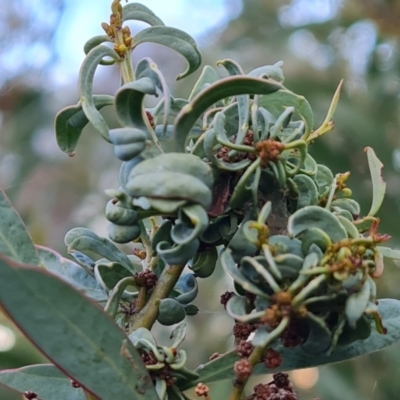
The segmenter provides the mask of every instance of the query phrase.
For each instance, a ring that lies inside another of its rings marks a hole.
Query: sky
[[[78,51],[89,38],[104,33],[100,26],[101,21],[108,22],[110,11],[111,0],[67,0],[67,8],[63,14],[55,40],[59,55],[58,73],[67,80],[78,71],[84,56],[83,51]],[[148,7],[160,17],[166,25],[181,29],[198,39],[205,33],[212,29],[222,29],[231,18],[239,14],[241,10],[241,0],[172,0],[168,1],[152,0],[139,1]],[[126,3],[121,0],[121,4]]]

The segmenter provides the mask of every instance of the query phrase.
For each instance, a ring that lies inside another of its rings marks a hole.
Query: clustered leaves
[[[113,148],[116,157],[122,161],[118,182],[106,192],[111,197],[105,207],[109,239],[80,226],[69,231],[64,239],[73,262],[44,247],[33,245],[20,219],[3,193],[0,199],[1,223],[5,239],[0,240],[0,249],[8,258],[1,259],[0,303],[5,310],[61,371],[75,382],[74,388],[53,365],[36,366],[0,373],[0,381],[22,392],[33,389],[41,399],[55,399],[39,380],[30,378],[31,371],[64,394],[63,398],[83,399],[83,394],[102,399],[188,399],[183,392],[194,387],[198,396],[212,399],[207,383],[228,377],[234,380],[231,399],[241,400],[249,375],[275,372],[273,383],[257,385],[247,399],[298,399],[284,371],[339,361],[378,350],[400,338],[399,302],[393,299],[377,300],[376,280],[384,271],[384,257],[400,258],[397,252],[381,245],[391,238],[379,232],[379,218],[375,217],[384,198],[385,184],[381,177],[382,165],[371,148],[366,148],[373,186],[372,207],[365,216],[347,184],[350,172],[334,173],[327,166],[317,163],[310,153],[313,142],[333,128],[332,118],[339,98],[341,82],[322,125],[315,130],[312,110],[306,99],[285,87],[281,62],[256,68],[246,74],[235,61],[227,59],[217,62],[227,76],[222,79],[213,67],[205,65],[188,99],[173,98],[160,70],[150,58],[141,59],[132,69],[131,52],[142,42],[153,42],[170,47],[186,58],[189,67],[177,79],[183,78],[199,68],[202,57],[193,38],[180,30],[166,26],[152,11],[135,2],[122,7],[119,0],[113,0],[110,22],[101,24],[106,34],[89,40],[84,47],[86,55],[79,77],[80,102],[57,113],[55,128],[59,148],[72,157],[84,127],[89,122]],[[232,278],[234,290],[221,294],[221,303],[233,320],[234,349],[193,371],[186,367],[187,353],[177,349],[186,336],[185,318],[199,312],[194,302],[198,293],[198,279],[211,277],[216,268],[222,268]],[[119,64],[123,83],[114,96],[92,94],[93,78],[98,65]],[[172,333],[173,345],[159,346],[150,332],[156,320],[166,326],[180,323]],[[113,105],[120,127],[110,130],[99,109]],[[132,36],[124,22],[131,19],[146,22],[151,26]],[[144,108],[146,95],[160,99],[154,108]],[[113,243],[130,245],[129,255]]]

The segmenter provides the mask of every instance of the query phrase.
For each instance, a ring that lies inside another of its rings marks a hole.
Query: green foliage
[[[0,382],[5,385],[15,390],[20,393],[24,393],[28,391],[40,393],[41,399],[46,400],[55,400],[61,397],[70,399],[71,400],[85,400],[85,396],[83,392],[74,388],[71,384],[70,379],[53,365],[51,364],[43,364],[39,365],[28,366],[19,369],[0,371]]]
[[[373,185],[372,208],[365,217],[346,183],[350,173],[334,173],[310,154],[313,142],[333,128],[332,118],[339,99],[340,83],[323,124],[315,130],[313,113],[308,100],[284,87],[282,63],[259,67],[246,74],[237,62],[227,59],[218,62],[231,76],[221,79],[211,65],[204,67],[187,100],[173,98],[160,70],[149,57],[139,61],[134,72],[130,53],[143,41],[167,45],[187,59],[188,67],[178,80],[200,68],[202,58],[194,40],[184,32],[166,26],[148,8],[134,2],[123,7],[115,0],[112,4],[112,19],[102,25],[106,33],[87,42],[79,79],[80,103],[58,112],[55,127],[59,148],[72,156],[84,127],[89,121],[105,140],[112,144],[115,155],[122,162],[119,180],[107,193],[111,198],[105,207],[109,240],[85,228],[75,228],[66,233],[65,242],[76,263],[49,249],[34,245],[17,213],[2,193],[0,221],[0,250],[6,257],[0,259],[0,304],[32,342],[65,374],[82,387],[71,395],[62,374],[50,364],[0,373],[0,382],[22,393],[30,385],[42,399],[52,399],[54,390],[69,398],[176,399],[187,399],[183,391],[214,380],[234,379],[231,400],[241,400],[249,376],[331,363],[377,351],[400,339],[400,302],[391,299],[377,300],[376,280],[384,271],[384,258],[400,259],[399,252],[380,245],[390,238],[378,232],[379,219],[375,217],[383,201],[386,185],[381,176],[382,165],[371,148],[366,149]],[[197,315],[198,278],[207,278],[220,268],[234,280],[235,291],[221,295],[227,313],[235,322],[235,349],[192,371],[186,367],[187,352],[176,349],[186,337],[185,317]],[[97,66],[115,63],[120,67],[123,84],[113,96],[93,96],[92,85]],[[172,346],[159,346],[150,331],[155,321],[167,326],[181,323],[172,333]],[[99,109],[112,104],[120,127],[111,130]],[[132,37],[124,22],[131,18],[152,25]],[[154,109],[145,109],[145,96],[162,97]],[[129,256],[112,242],[129,245],[134,254]],[[281,360],[271,366],[270,352]],[[251,350],[243,356],[243,345]],[[102,45],[112,41],[114,48]]]

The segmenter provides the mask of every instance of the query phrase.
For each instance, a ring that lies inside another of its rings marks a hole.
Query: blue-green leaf
[[[171,236],[173,240],[176,244],[183,244],[189,242],[194,239],[198,237],[207,229],[209,220],[206,212],[204,208],[200,205],[188,205],[184,207],[180,208],[178,215],[179,219],[174,226],[171,231]]]
[[[171,265],[175,264],[179,265],[187,263],[197,252],[200,244],[198,239],[195,239],[190,242],[172,247],[170,243],[165,241],[161,242],[160,241],[156,247],[156,251],[164,262]]]
[[[0,189],[0,251],[15,261],[29,263],[36,265],[40,265],[41,261],[34,245],[32,239],[25,226],[21,218],[17,212],[12,206],[4,191]]]
[[[94,48],[106,42],[111,42],[111,38],[107,35],[98,35],[93,37],[86,42],[84,46],[84,52],[86,55]],[[105,59],[101,60],[99,64],[102,65],[112,65],[114,64],[116,60],[112,58],[110,59]]]
[[[170,114],[171,106],[172,101],[169,88],[165,78],[154,62],[151,58],[146,57],[137,64],[135,73],[136,75],[136,79],[140,79],[144,77],[150,78],[154,83],[159,91],[161,91],[163,95],[162,101],[164,118],[163,121],[163,125],[162,136],[166,135],[167,130],[168,118]],[[158,105],[159,107],[162,105]]]
[[[200,204],[206,209],[210,208],[212,201],[212,192],[201,180],[185,173],[165,171],[159,171],[135,176],[128,181],[126,185],[127,193],[135,197],[145,197],[163,200],[186,200],[187,202]]]
[[[384,199],[385,194],[386,190],[386,183],[382,177],[382,171],[383,165],[376,155],[373,149],[369,147],[366,147],[365,150],[367,154],[372,183],[373,192],[373,196],[371,208],[367,216],[374,216],[379,210]]]
[[[36,393],[41,400],[57,400],[61,399],[76,400],[85,400],[86,397],[82,389],[77,389],[72,386],[69,378],[65,375],[52,364],[43,364],[39,365],[33,365],[16,369],[0,371],[0,384],[17,391],[22,395],[24,392],[29,391]]]
[[[123,21],[131,20],[135,20],[145,22],[152,26],[159,25],[163,26],[164,25],[163,21],[159,18],[147,7],[142,4],[138,3],[129,3],[124,6],[122,14],[123,18]]]
[[[170,298],[165,299],[161,300],[159,307],[159,311],[158,315],[157,320],[163,325],[169,326],[181,322],[185,318],[186,314],[184,307],[177,300]]]
[[[317,164],[317,171],[313,178],[315,181],[317,185],[320,196],[323,196],[327,194],[334,180],[334,177],[332,171],[327,167],[325,165]]]
[[[96,396],[104,400],[114,400],[118,398],[135,399],[158,400],[151,380],[139,354],[122,331],[104,312],[101,308],[63,281],[43,269],[15,262],[3,257],[0,261],[0,304],[7,314],[33,343],[66,374]]]
[[[231,254],[231,250],[227,249],[228,250],[223,251],[220,257],[220,261],[222,266],[226,273],[228,273],[234,280],[236,282],[242,286],[245,290],[256,295],[267,298],[269,296],[260,289],[249,279],[243,274],[237,266]]]
[[[198,252],[193,259],[192,263],[189,264],[189,268],[194,272],[197,277],[201,278],[205,278],[210,276],[214,272],[218,258],[218,252],[216,247],[212,246],[211,248]]]
[[[210,85],[219,80],[219,77],[215,70],[211,67],[211,66],[207,65],[203,68],[203,70],[201,74],[195,84],[188,98],[189,102],[190,101],[199,93]]]
[[[234,76],[221,79],[199,93],[195,97],[191,102],[182,108],[175,121],[175,141],[177,151],[184,153],[187,136],[198,119],[208,108],[220,100],[229,97],[244,94],[265,94],[272,93],[282,88],[280,84],[274,81],[270,80],[253,78],[245,76]]]
[[[289,217],[288,226],[288,230],[291,235],[296,236],[309,228],[314,227],[326,232],[331,239],[335,242],[337,242],[343,239],[347,238],[347,232],[336,216],[326,209],[318,206],[307,206],[298,210]]]
[[[184,274],[186,275],[181,275],[177,283],[173,289],[181,293],[181,294],[174,298],[179,302],[184,305],[191,303],[197,296],[198,292],[198,284],[195,275],[190,273]]]
[[[276,116],[280,115],[283,110],[287,107],[290,106],[294,107],[296,111],[301,117],[305,124],[306,130],[303,137],[307,138],[311,132],[313,125],[314,121],[313,114],[311,107],[307,100],[302,96],[296,94],[286,89],[282,89],[273,93],[260,97],[259,102],[259,106],[265,108]]]
[[[150,42],[160,44],[170,48],[182,55],[188,61],[188,68],[182,74],[178,75],[177,80],[189,75],[199,68],[202,61],[202,57],[195,41],[190,35],[178,29],[164,26],[154,26],[145,29],[136,34],[133,38],[133,49],[141,43]]]
[[[385,328],[387,328],[387,334],[379,334],[377,331],[373,330],[368,338],[356,341],[348,345],[342,346],[337,346],[332,355],[324,354],[313,355],[307,353],[299,347],[294,348],[286,348],[281,345],[276,346],[275,349],[281,354],[283,361],[279,367],[272,370],[266,368],[263,363],[256,366],[253,372],[254,375],[264,375],[264,374],[312,367],[346,360],[380,350],[400,340],[400,301],[393,299],[383,299],[379,301],[378,310],[382,318]],[[207,384],[208,383],[225,379],[234,379],[234,374],[232,366],[239,358],[235,349],[200,367],[196,370],[201,376],[195,381],[188,382],[180,387],[183,390],[194,387],[200,382]]]
[[[132,277],[132,273],[127,270],[124,266],[116,262],[104,262],[100,261],[96,264],[95,271],[95,276],[97,281],[101,284],[104,289],[108,291],[113,289],[121,280],[128,277]]]
[[[355,328],[357,322],[363,314],[368,304],[370,297],[370,286],[368,280],[366,280],[361,288],[358,292],[353,293],[347,298],[345,306],[345,311],[346,317],[350,327]]]
[[[190,154],[172,153],[164,153],[150,159],[145,160],[133,168],[129,176],[130,178],[149,173],[157,173],[163,171],[177,172],[190,175],[194,178],[197,178],[204,183],[207,187],[212,188],[214,181],[213,172],[209,165],[198,157]]]
[[[83,268],[72,261],[63,257],[53,250],[42,246],[36,246],[41,260],[46,269],[72,285],[77,289],[80,290],[88,296],[98,301],[104,301],[108,298],[106,294],[96,281],[94,277]]]
[[[146,94],[157,95],[155,83],[149,77],[144,77],[133,82],[123,85],[117,92],[115,96],[115,106],[118,119],[123,126],[136,128],[148,133],[150,139],[148,124],[143,120],[142,103]]]
[[[247,310],[247,298],[243,296],[232,296],[226,305],[226,309],[229,316],[233,318],[234,320],[246,323],[250,323],[250,322],[259,320],[265,313],[265,309],[259,312],[253,313],[249,313]]]
[[[99,131],[105,140],[109,141],[109,128],[104,119],[96,107],[92,93],[94,77],[97,67],[105,56],[108,56],[115,60],[119,59],[118,54],[112,49],[104,45],[100,45],[90,50],[82,64],[79,77],[79,85],[80,103],[85,114],[88,120],[91,122],[95,129]]]
[[[383,257],[388,258],[395,260],[400,260],[400,250],[396,249],[392,249],[388,247],[382,246],[377,246],[377,248],[379,251],[383,256]]]
[[[77,144],[83,129],[89,121],[84,112],[81,103],[77,105],[71,106],[64,108],[57,113],[55,120],[55,129],[57,144],[61,150],[70,156],[74,156]],[[114,98],[108,95],[94,95],[93,98],[94,107],[98,110],[106,106],[113,104]]]
[[[357,218],[360,214],[360,206],[354,199],[348,198],[338,198],[340,199],[336,199],[331,202],[331,208],[335,209],[336,206],[340,209],[350,212],[353,218]]]
[[[98,235],[86,228],[74,228],[67,233],[65,237],[65,243],[68,247],[68,251],[71,252],[75,250],[85,252],[91,252],[97,255],[99,255],[111,261],[115,261],[120,263],[131,272],[136,273],[128,257],[109,240]]]
[[[281,67],[283,65],[283,61],[279,61],[272,65],[267,65],[259,67],[253,70],[248,73],[249,76],[259,77],[261,76],[272,79],[281,83],[285,82],[284,81],[284,78],[283,71]]]
[[[173,340],[173,345],[172,343],[171,347],[177,349],[180,345],[185,339],[187,332],[187,326],[185,323],[181,323],[171,332],[170,339]]]
[[[109,131],[110,140],[114,146],[114,152],[117,158],[123,161],[128,161],[133,159],[140,155],[142,151],[146,148],[147,142],[146,144],[147,134],[143,130],[135,128],[116,128]]]
[[[297,209],[304,208],[302,207],[313,205],[318,205],[318,190],[316,185],[312,179],[306,175],[302,174],[297,174],[293,179],[293,180],[297,186],[298,192]]]

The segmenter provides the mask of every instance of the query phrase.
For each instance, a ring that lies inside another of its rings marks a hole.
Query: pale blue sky
[[[66,10],[63,15],[56,38],[56,45],[59,50],[59,71],[65,80],[77,73],[84,56],[83,51],[80,51],[86,40],[96,35],[103,34],[100,24],[102,22],[108,22],[110,11],[111,0],[68,0]],[[147,6],[157,14],[166,24],[186,31],[197,39],[203,34],[213,28],[222,28],[229,20],[240,12],[241,0],[172,0],[168,1],[156,0],[142,0],[141,3]]]

